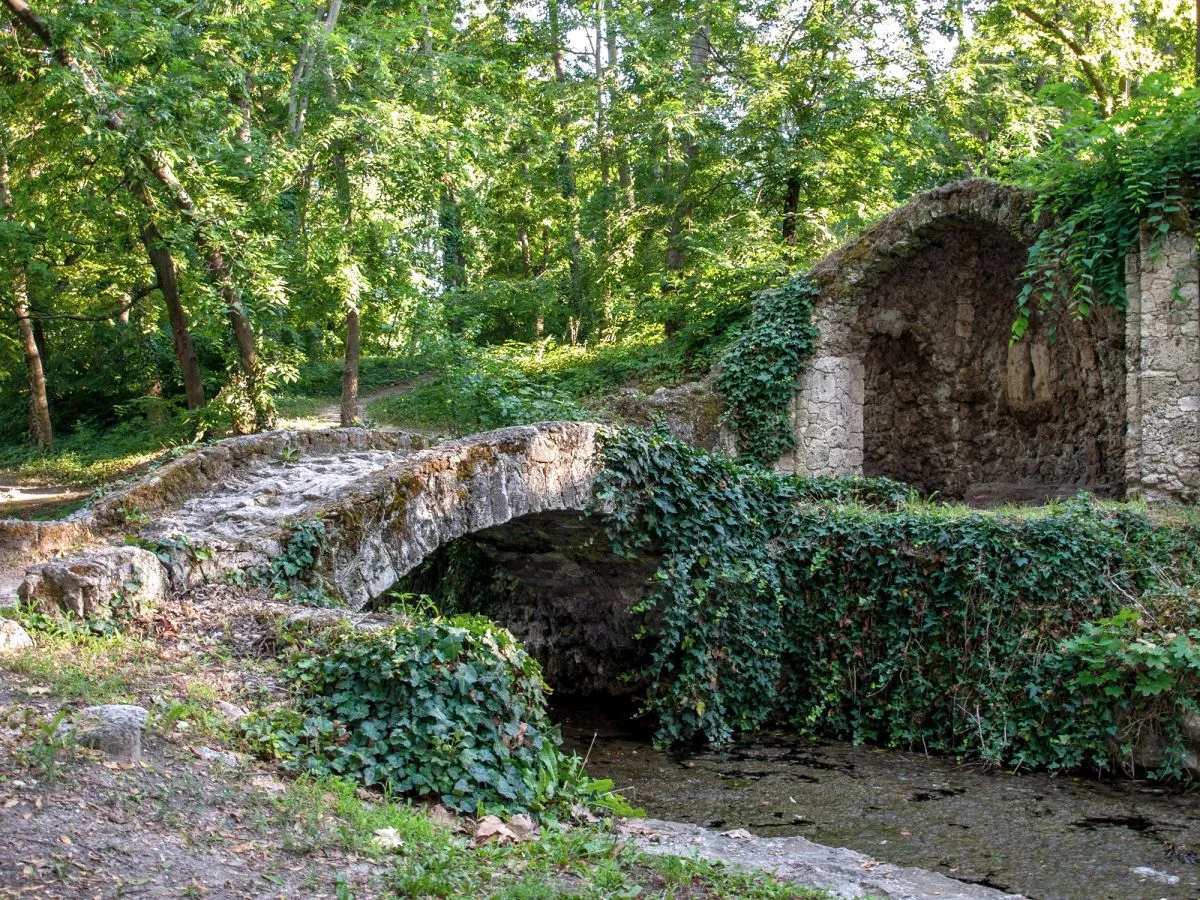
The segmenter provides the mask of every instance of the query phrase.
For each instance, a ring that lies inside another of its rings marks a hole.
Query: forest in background
[[[274,0],[95,0],[85,3],[0,1],[0,464],[15,466],[57,449],[76,454],[151,451],[205,434],[268,428],[285,412],[342,394],[344,423],[359,415],[355,392],[433,372],[434,384],[399,401],[399,419],[469,428],[568,414],[584,399],[626,382],[668,383],[707,369],[746,321],[754,291],[781,282],[918,190],[976,174],[1030,185],[1053,212],[1080,209],[1120,181],[1121,210],[1172,209],[1199,163],[1189,149],[1200,145],[1196,0],[861,0],[489,3]],[[1088,254],[1060,234],[1066,268],[1086,275]],[[1100,203],[1089,212],[1097,234],[1115,217]],[[1150,147],[1156,168],[1128,176]],[[1107,152],[1140,134],[1140,151]]]

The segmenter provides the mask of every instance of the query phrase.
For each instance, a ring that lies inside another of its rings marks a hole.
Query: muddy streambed
[[[653,750],[647,739],[614,718],[565,709],[558,713],[567,747],[589,758],[589,774],[613,779],[618,789],[650,816],[720,829],[746,828],[760,837],[798,835],[823,844],[850,848],[887,862],[936,870],[949,876],[1047,900],[1200,898],[1200,791],[1183,792],[1143,782],[1098,782],[1079,778],[993,773],[925,755],[768,735],[751,742],[678,760]],[[1142,866],[1180,879],[1171,886],[1131,872]]]

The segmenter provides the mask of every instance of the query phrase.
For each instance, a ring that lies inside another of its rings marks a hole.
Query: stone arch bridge
[[[474,585],[484,599],[469,606],[508,627],[542,663],[548,680],[572,693],[627,691],[619,678],[635,657],[637,623],[624,613],[639,600],[655,560],[619,558],[607,548],[600,516],[587,516],[600,463],[597,442],[600,426],[590,423],[554,422],[495,430],[430,446],[425,437],[401,432],[354,429],[282,431],[230,439],[183,456],[99,500],[69,521],[50,523],[0,522],[0,565],[67,553],[27,568],[15,592],[27,602],[84,616],[106,616],[116,594],[136,603],[156,601],[206,583],[267,583],[272,592],[291,587],[271,564],[289,554],[289,544],[305,522],[320,519],[326,532],[317,567],[300,579],[320,583],[350,610],[366,609],[438,551],[465,537]]]
[[[23,595],[81,590],[89,568],[180,588],[265,566],[284,553],[296,525],[319,518],[325,525],[327,545],[322,553],[321,573],[350,608],[360,608],[392,586],[438,548],[462,536],[500,526],[524,516],[588,509],[599,462],[596,448],[597,426],[589,423],[548,423],[495,430],[431,446],[420,435],[348,428],[321,432],[277,432],[231,439],[184,456],[100,500],[67,523],[0,522],[0,554],[11,558],[84,546],[82,553],[30,568],[20,589]],[[148,574],[147,546],[169,560],[160,574]],[[133,536],[139,548],[117,543]],[[77,601],[103,603],[98,596]]]

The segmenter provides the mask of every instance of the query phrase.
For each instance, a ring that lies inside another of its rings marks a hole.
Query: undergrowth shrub
[[[540,667],[505,630],[479,617],[459,617],[449,621],[435,620],[371,633],[347,630],[324,633],[300,648],[285,672],[299,694],[296,707],[252,718],[244,730],[250,744],[262,754],[282,759],[285,768],[317,775],[342,775],[399,794],[436,798],[450,807],[472,813],[487,810],[551,812],[576,802],[599,804],[615,802],[610,782],[588,780],[578,759],[560,753],[558,732],[548,718]]]
[[[658,433],[622,431],[607,436],[597,498],[612,509],[608,522],[615,550],[625,553],[653,550],[662,563],[641,605],[661,622],[650,636],[652,662],[644,674],[648,709],[658,716],[661,743],[717,742],[773,722],[826,736],[977,757],[1003,764],[1052,768],[1128,768],[1140,733],[1154,722],[1163,746],[1155,774],[1180,776],[1186,750],[1180,741],[1183,717],[1196,710],[1200,633],[1133,629],[1123,609],[1167,578],[1194,584],[1200,552],[1195,526],[1159,523],[1131,506],[1101,506],[1084,499],[1009,515],[906,502],[885,482],[852,482],[830,503],[826,483],[737,466]],[[1162,652],[1142,652],[1147,639]]]

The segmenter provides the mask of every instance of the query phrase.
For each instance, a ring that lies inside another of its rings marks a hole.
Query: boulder
[[[79,555],[45,563],[29,569],[17,592],[23,604],[37,607],[47,612],[63,611],[82,618],[111,617],[115,605],[134,610],[159,602],[166,596],[167,584],[166,570],[154,553],[137,547],[98,547]]]
[[[734,435],[722,425],[724,405],[710,378],[670,388],[662,387],[649,394],[632,387],[617,392],[612,401],[614,411],[622,420],[644,427],[650,427],[663,422],[673,435],[681,440],[703,449],[735,455]]]
[[[33,647],[33,641],[23,627],[17,622],[7,619],[0,619],[0,655]]]
[[[55,734],[56,739],[72,739],[83,746],[101,750],[110,761],[129,764],[138,762],[141,757],[141,735],[148,721],[149,714],[146,709],[132,705],[113,704],[89,707],[81,711],[72,722],[67,722],[60,725]]]

